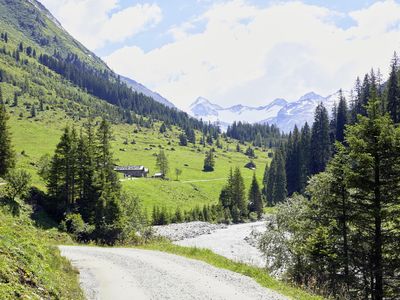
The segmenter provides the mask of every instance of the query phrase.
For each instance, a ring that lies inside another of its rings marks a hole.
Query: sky
[[[152,90],[156,91],[182,109],[187,109],[200,95],[222,106],[231,106],[237,104],[256,106],[266,105],[278,97],[292,102],[311,90],[326,97],[339,89],[350,90],[357,76],[362,76],[372,68],[381,70],[383,79],[387,78],[390,62],[394,51],[400,51],[400,0],[371,1],[367,0],[351,0],[331,1],[313,0],[291,1],[262,0],[84,0],[40,0],[72,35],[106,62],[116,72],[140,82]]]

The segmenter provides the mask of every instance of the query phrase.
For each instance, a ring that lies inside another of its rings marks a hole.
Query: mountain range
[[[257,107],[245,106],[240,104],[225,108],[213,103],[209,100],[202,97],[197,98],[195,102],[189,108],[189,113],[197,118],[214,123],[218,124],[224,129],[235,121],[240,121],[249,123],[274,124],[278,126],[282,131],[287,132],[291,131],[296,124],[299,127],[303,126],[305,123],[312,124],[314,116],[314,111],[318,104],[322,102],[330,114],[335,102],[337,102],[339,95],[337,93],[324,97],[313,92],[301,96],[297,101],[289,102],[287,100],[279,98],[274,100],[267,105]]]
[[[312,92],[300,97],[297,101],[291,102],[279,98],[272,101],[266,106],[253,107],[240,104],[228,107],[222,107],[203,97],[199,97],[190,107],[188,113],[196,118],[218,124],[224,129],[235,121],[239,121],[251,123],[263,123],[276,124],[282,131],[286,132],[291,131],[295,124],[301,126],[306,122],[312,123],[315,108],[319,102],[323,102],[330,113],[334,101],[338,99],[336,93],[325,98]],[[111,71],[109,67],[98,57],[69,35],[62,26],[42,4],[35,0],[29,0],[28,2],[49,19],[52,23],[42,22],[44,26],[49,28],[54,35],[61,37],[56,43],[43,44],[43,34],[39,32],[30,25],[27,17],[21,17],[17,22],[11,15],[4,11],[4,20],[10,24],[15,23],[14,28],[22,27],[30,31],[31,37],[41,45],[47,48],[50,53],[55,50],[64,52],[62,49],[72,48],[84,62],[99,70],[104,70]],[[130,78],[120,76],[121,80],[125,82],[128,86],[138,93],[143,94],[164,105],[171,108],[177,108],[173,103],[156,92],[151,90],[142,84]],[[19,5],[20,1],[12,2],[7,2],[10,10]]]

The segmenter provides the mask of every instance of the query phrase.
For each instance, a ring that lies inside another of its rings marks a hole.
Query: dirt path
[[[190,180],[180,181],[183,183],[189,183],[204,182],[208,182],[217,181],[226,180],[229,178],[225,177],[224,178],[220,178],[208,179],[202,179],[194,180]],[[250,178],[252,177],[244,177],[245,179]]]
[[[202,262],[174,255],[156,251],[122,248],[109,248],[66,246],[60,246],[62,255],[66,256],[80,272],[80,280],[88,299],[109,299],[113,300],[134,299],[172,299],[176,300],[187,299],[227,299],[231,300],[260,299],[276,300],[287,299],[273,291],[262,287],[250,278],[229,271],[218,269]]]

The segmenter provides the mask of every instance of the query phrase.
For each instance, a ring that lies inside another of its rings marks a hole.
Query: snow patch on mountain
[[[266,117],[273,117],[277,115],[278,111],[288,103],[283,99],[277,99],[265,106],[255,107],[245,106],[240,104],[225,108],[213,103],[207,99],[200,97],[189,107],[190,114],[204,121],[208,121],[219,124],[223,127],[226,127],[235,121],[239,121],[253,123],[263,120]]]
[[[314,119],[314,113],[316,108],[319,103],[323,103],[330,115],[334,104],[338,102],[339,98],[338,92],[328,96],[324,97],[313,92],[310,92],[300,97],[297,101],[288,103],[285,99],[276,99],[267,105],[258,107],[245,106],[240,104],[225,108],[211,102],[211,101],[200,96],[190,107],[190,114],[205,121],[209,121],[213,123],[218,124],[224,129],[235,121],[239,121],[251,123],[274,124],[278,126],[282,131],[287,132],[291,131],[295,125],[302,127],[307,121],[310,126]],[[344,92],[344,96],[349,100],[348,94]]]
[[[311,126],[314,120],[314,114],[315,110],[319,103],[323,104],[327,110],[329,115],[331,115],[334,106],[339,100],[339,92],[333,94],[326,97],[323,97],[313,92],[308,93],[301,97],[297,101],[290,103],[280,110],[275,117],[271,118],[267,118],[259,122],[264,124],[266,123],[273,124],[277,125],[281,130],[287,133],[291,131],[296,124],[300,128],[307,122]],[[347,93],[344,93],[344,96],[349,100]]]

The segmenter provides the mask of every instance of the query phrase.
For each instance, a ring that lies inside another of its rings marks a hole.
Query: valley
[[[178,207],[187,210],[211,204],[217,204],[220,191],[226,182],[230,168],[238,167],[242,170],[246,186],[250,185],[254,171],[243,167],[251,160],[245,154],[236,152],[237,141],[232,140],[222,141],[222,150],[215,147],[216,163],[215,172],[203,172],[204,154],[209,150],[210,146],[195,145],[179,146],[178,136],[180,132],[176,127],[164,134],[159,133],[159,127],[162,123],[155,123],[152,128],[147,128],[124,124],[114,125],[112,129],[114,134],[113,151],[118,165],[142,165],[150,169],[149,177],[159,171],[156,166],[156,155],[160,148],[165,149],[169,162],[170,169],[168,181],[149,178],[135,178],[131,180],[125,180],[121,177],[123,189],[129,194],[139,197],[149,214],[150,214],[154,206],[165,207],[173,212]],[[78,128],[79,124],[83,124],[85,120],[78,122],[72,120],[61,111],[50,112],[39,112],[37,118],[19,117],[17,112],[11,113],[10,127],[14,138],[18,157],[18,166],[28,171],[32,176],[34,184],[40,188],[45,188],[45,184],[38,174],[38,163],[43,155],[52,155],[59,140],[65,126],[74,124]],[[256,156],[253,160],[256,165],[255,172],[259,181],[263,179],[265,167],[270,161],[265,150],[261,148],[255,150]],[[181,169],[182,173],[176,181],[175,168]],[[241,145],[244,151],[248,145]]]
[[[365,27],[361,11],[344,14],[355,23],[339,29],[334,21],[305,14],[305,27],[312,19],[325,37],[342,39],[346,46],[335,52],[337,62],[324,57],[332,49],[318,49],[288,34],[289,43],[272,41],[265,34],[253,44],[254,37],[271,28],[263,23],[291,5],[303,6],[319,16],[334,12],[320,4],[312,6],[299,1],[261,7],[242,1],[198,1],[191,7],[212,12],[196,17],[190,12],[189,22],[173,19],[187,8],[171,4],[167,12],[162,2],[134,4],[119,0],[105,1],[0,0],[0,299],[155,299],[335,299],[397,299],[400,292],[400,258],[397,247],[400,235],[400,59],[395,51],[389,65],[381,63],[393,49],[373,53],[363,46],[360,58],[346,48],[370,40],[352,27]],[[399,24],[400,6],[395,1],[385,0],[364,8],[390,7],[398,10],[383,28],[400,33],[400,29],[387,24]],[[289,98],[303,94],[296,102],[279,98],[256,107],[254,99],[276,98],[279,90]],[[199,96],[186,113],[182,111],[198,94],[220,99],[218,103]],[[326,97],[306,91],[332,89],[338,91]],[[295,7],[280,20],[302,11]],[[244,104],[220,104],[242,98]],[[289,32],[301,32],[305,28],[293,26]],[[375,18],[363,17],[374,23],[388,18]],[[326,70],[315,70],[325,59]],[[210,40],[201,38],[218,29]],[[390,68],[383,76],[380,70],[383,66]],[[82,18],[87,7],[91,18]],[[323,51],[318,60],[312,51]],[[382,36],[373,31],[367,26],[368,34]],[[60,16],[64,25],[53,16],[53,12]],[[300,44],[293,52],[284,50]],[[267,51],[269,41],[276,46]],[[369,72],[361,77],[361,67]],[[368,69],[376,63],[379,69]]]

